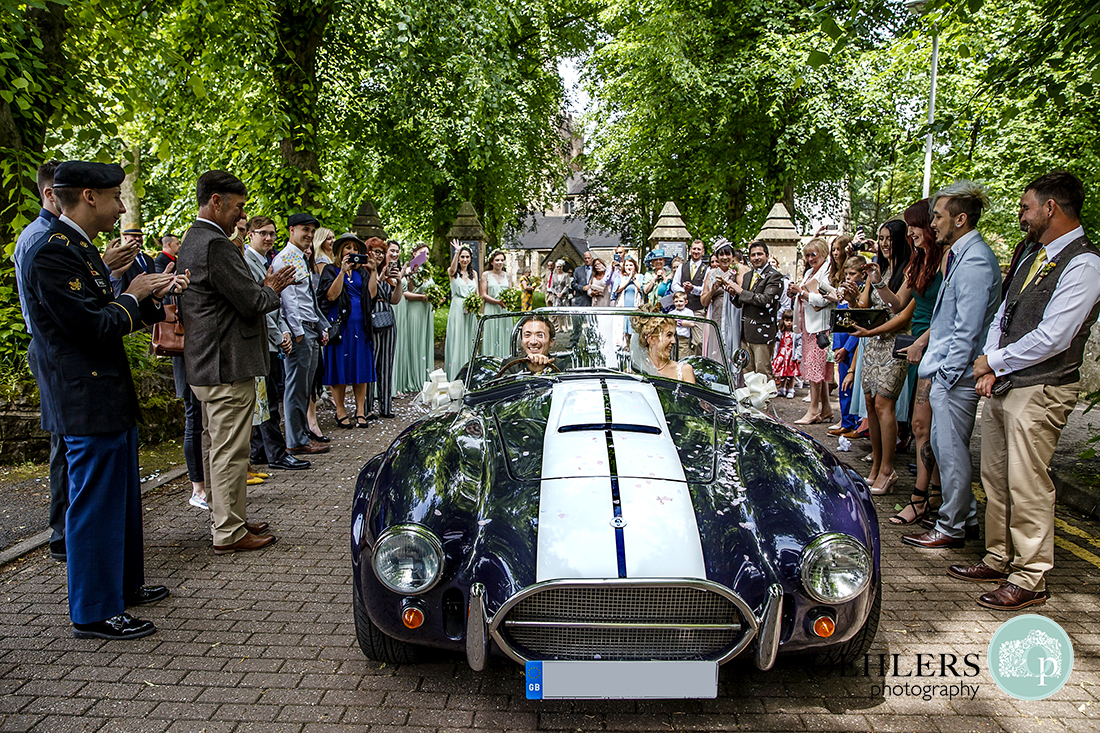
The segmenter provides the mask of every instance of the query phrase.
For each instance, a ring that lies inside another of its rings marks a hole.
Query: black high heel
[[[915,501],[912,497],[906,507],[901,511],[889,519],[890,523],[896,526],[903,526],[915,524],[924,519],[930,513],[929,498],[929,492],[924,489],[913,488],[911,496],[918,497]],[[910,507],[913,508],[914,517],[910,520],[905,519],[903,515],[904,511]],[[923,511],[918,510],[919,506],[923,506]]]

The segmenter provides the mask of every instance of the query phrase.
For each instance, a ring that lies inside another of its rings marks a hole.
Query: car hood
[[[642,381],[559,382],[553,389],[543,442],[537,529],[536,580],[587,578],[706,578],[696,517],[686,479],[656,388]]]

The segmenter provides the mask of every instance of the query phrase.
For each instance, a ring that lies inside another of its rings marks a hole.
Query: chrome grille
[[[524,657],[532,659],[605,660],[716,660],[722,658],[743,639],[745,627],[740,611],[729,598],[703,588],[670,584],[639,585],[610,584],[606,585],[548,587],[521,600],[508,610],[499,629],[504,641]]]

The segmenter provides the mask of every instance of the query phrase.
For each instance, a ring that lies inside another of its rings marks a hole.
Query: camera
[[[369,263],[369,254],[353,253],[355,252],[347,254],[350,264],[365,265]]]

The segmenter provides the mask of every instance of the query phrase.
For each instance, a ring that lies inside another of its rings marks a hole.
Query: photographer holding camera
[[[368,384],[375,382],[374,353],[371,341],[370,320],[370,297],[363,298],[365,279],[363,266],[368,262],[364,243],[351,233],[346,233],[337,238],[333,247],[334,261],[340,264],[327,264],[322,271],[318,291],[321,308],[326,311],[330,327],[330,337],[325,353],[323,383],[331,387],[338,425],[343,428],[366,427],[365,399]],[[346,411],[345,399],[347,385],[351,385],[355,404],[355,416],[349,416]]]

